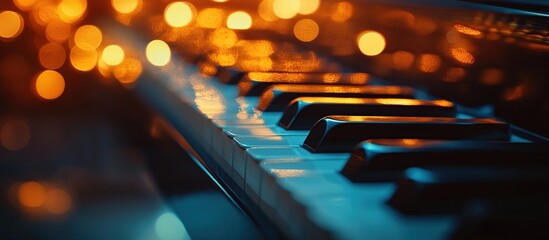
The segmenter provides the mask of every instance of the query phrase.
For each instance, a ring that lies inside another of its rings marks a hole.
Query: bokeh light
[[[53,214],[63,214],[67,212],[68,212],[72,205],[72,199],[71,197],[65,190],[57,188],[53,188],[53,189],[48,190],[45,195],[44,208],[49,212]]]
[[[21,10],[26,11],[32,9],[32,7],[40,0],[13,0],[14,5]]]
[[[70,61],[73,67],[78,70],[86,72],[87,71],[91,71],[96,65],[98,57],[98,54],[96,50],[86,50],[82,49],[77,46],[75,46],[71,49],[70,56]]]
[[[278,19],[279,19],[274,12],[273,7],[273,1],[275,0],[263,0],[259,3],[258,8],[258,13],[261,18],[266,21],[274,21]]]
[[[125,84],[129,84],[134,82],[138,79],[142,72],[142,65],[139,60],[138,60],[134,58],[125,58],[120,64],[116,66],[112,69],[114,77],[120,82]]]
[[[302,19],[295,24],[293,29],[295,37],[301,41],[306,42],[310,42],[314,40],[318,36],[319,32],[319,26],[314,20],[308,19]]]
[[[473,55],[467,49],[460,47],[458,48],[451,48],[450,51],[451,56],[456,60],[461,63],[466,64],[473,64],[475,61],[475,59]]]
[[[440,67],[441,63],[441,59],[438,55],[432,54],[423,54],[419,56],[417,63],[417,69],[422,72],[429,73],[437,72]]]
[[[252,20],[251,16],[247,13],[243,11],[232,12],[228,17],[227,22],[227,27],[231,29],[247,29],[251,28],[252,24]]]
[[[46,35],[47,39],[51,42],[64,42],[70,38],[72,31],[72,27],[70,24],[63,21],[56,19],[54,19],[48,23],[46,29]]]
[[[138,11],[143,1],[139,0],[111,0],[111,4],[115,11],[122,14],[130,14],[134,13]]]
[[[385,39],[382,34],[379,33],[374,31],[365,31],[358,35],[357,42],[359,49],[364,55],[369,56],[374,56],[380,54],[385,48],[386,44]]]
[[[111,77],[112,75],[111,69],[112,70],[110,65],[106,64],[103,59],[104,58],[100,58],[98,59],[97,68],[98,70],[101,75],[106,79]]]
[[[331,19],[335,22],[341,22],[339,23],[345,22],[350,19],[353,15],[353,6],[351,3],[347,2],[339,2],[336,6],[331,16]]]
[[[46,26],[48,23],[57,18],[57,10],[56,5],[49,1],[38,1],[34,6],[32,9],[31,14],[32,18],[34,22],[41,26]]]
[[[116,45],[110,45],[106,47],[105,47],[102,53],[102,60],[107,64],[113,66],[120,64],[124,59],[125,55],[124,51],[120,46]]]
[[[25,207],[34,208],[43,206],[46,196],[46,191],[45,187],[41,184],[33,181],[23,183],[19,186],[18,193],[18,198],[20,203]]]
[[[171,51],[169,46],[164,41],[160,40],[153,40],[147,45],[146,50],[146,56],[148,60],[152,65],[159,66],[163,66],[169,63],[169,62],[171,58]]]
[[[75,45],[84,50],[88,50],[88,51],[97,49],[101,43],[103,38],[102,33],[99,28],[93,25],[84,25],[77,29],[74,36]]]
[[[320,5],[320,0],[301,0],[301,2],[299,6],[298,13],[301,14],[306,15],[314,13],[319,7]]]
[[[182,27],[188,25],[193,19],[196,11],[194,7],[191,3],[185,2],[174,2],[169,4],[166,8],[164,12],[164,18],[167,24],[173,27]]]
[[[22,17],[18,13],[11,11],[2,11],[4,12],[0,12],[0,39],[11,39],[15,38],[23,31],[24,25],[24,21]]]
[[[55,99],[62,95],[64,91],[65,87],[65,81],[62,75],[56,71],[50,70],[45,70],[38,75],[35,82],[35,86],[36,92],[40,97],[44,99],[49,100]]]
[[[4,122],[0,129],[0,145],[6,149],[12,151],[19,150],[23,148],[29,143],[30,139],[30,128],[27,122],[23,120],[17,119],[11,119]]]
[[[39,50],[39,59],[40,63],[44,68],[51,69],[57,69],[63,66],[66,60],[66,53],[64,47],[58,43],[52,42],[53,43],[48,43],[42,46]]]
[[[289,19],[294,17],[297,15],[300,8],[300,1],[292,0],[274,0],[273,3],[273,11],[276,16],[282,19]]]
[[[87,8],[87,1],[85,0],[61,0],[58,5],[57,9],[59,19],[60,19],[65,22],[69,23],[73,23],[79,20],[85,15]]]
[[[414,56],[412,53],[405,51],[398,51],[394,53],[393,54],[393,68],[397,70],[402,70],[402,71],[410,69],[414,62]]]

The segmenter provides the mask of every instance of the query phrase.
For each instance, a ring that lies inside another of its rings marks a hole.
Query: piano
[[[193,159],[257,224],[267,239],[428,239],[547,238],[549,222],[549,138],[549,68],[549,4],[535,1],[383,0],[342,1],[332,0],[243,0],[183,1],[115,0],[102,2],[74,0],[76,6],[84,6],[84,14],[79,15],[78,8],[68,4],[64,18],[81,18],[70,44],[69,60],[75,71],[95,73],[102,80],[116,82],[138,97],[158,115],[158,121]],[[44,59],[45,68],[54,69],[48,61]],[[44,98],[56,93],[37,93]]]

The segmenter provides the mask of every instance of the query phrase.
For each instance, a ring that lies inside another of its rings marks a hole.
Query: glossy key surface
[[[337,85],[321,85],[299,84],[277,84],[266,89],[260,97],[257,108],[263,111],[282,111],[290,102],[299,97],[315,96],[324,97],[347,97],[370,98],[412,98],[414,93],[413,89],[408,87],[386,86],[359,86]]]
[[[417,139],[373,139],[361,143],[355,147],[351,156],[342,171],[344,175],[355,181],[395,180],[403,170],[412,167],[439,166],[492,166],[496,167],[511,166],[519,167],[532,166],[549,166],[549,146],[545,144],[500,142],[496,141],[473,141],[463,140],[453,141]],[[386,179],[379,179],[386,176]]]
[[[350,115],[373,116],[421,116],[444,117],[451,117],[455,116],[455,109],[452,103],[445,100],[438,100],[432,101],[412,99],[384,98],[346,98],[324,97],[300,97],[291,102],[284,112],[278,124],[283,127],[289,130],[309,129],[319,120],[323,117],[330,115]]]
[[[446,139],[505,140],[509,140],[509,128],[507,124],[493,119],[463,119],[444,117],[398,117],[376,116],[330,116],[322,119],[315,124],[308,135],[304,143],[304,147],[313,152],[330,152],[349,151],[358,143],[369,139],[382,138],[413,138],[436,139]]]

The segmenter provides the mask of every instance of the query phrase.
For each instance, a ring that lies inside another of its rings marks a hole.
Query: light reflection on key
[[[376,116],[330,116],[322,119],[315,124],[304,143],[304,147],[313,152],[330,152],[349,151],[358,143],[368,139],[385,138],[414,138],[455,140],[460,139],[483,140],[501,140],[505,141],[509,140],[509,127],[506,123],[498,121],[494,119],[462,119],[446,117],[398,117]]]
[[[351,97],[374,98],[412,98],[414,93],[413,89],[408,87],[388,86],[359,86],[337,85],[325,85],[295,84],[278,84],[270,87],[261,95],[258,105],[258,109],[265,111],[281,111],[292,101],[298,97]]]

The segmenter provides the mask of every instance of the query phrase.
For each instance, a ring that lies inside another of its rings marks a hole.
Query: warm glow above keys
[[[247,29],[251,28],[252,24],[252,20],[251,16],[247,13],[243,11],[238,11],[230,14],[227,19],[227,27],[230,29],[241,29],[239,30]]]
[[[88,51],[97,49],[101,43],[102,41],[102,37],[103,37],[101,32],[100,29],[95,26],[91,25],[84,25],[77,29],[74,36],[74,41],[76,45],[80,48],[84,50],[88,50]]]
[[[309,76],[309,74],[305,73],[294,73],[274,72],[250,72],[247,74],[248,78],[254,81],[261,82],[295,82],[297,83],[305,81]]]
[[[360,50],[364,55],[369,56],[375,56],[381,53],[385,48],[386,44],[385,39],[382,34],[379,33],[374,31],[365,31],[360,34],[359,35],[357,39],[357,43]]]
[[[452,103],[445,100],[426,101],[414,99],[392,98],[366,98],[344,97],[299,97],[294,100],[294,102],[297,101],[317,103],[337,103],[360,104],[372,104],[376,103],[386,105],[416,106],[421,106],[419,105],[427,106],[429,105],[436,106],[452,107],[454,105]]]
[[[317,93],[321,92],[344,93],[371,93],[382,92],[390,94],[406,94],[411,92],[409,88],[393,86],[364,86],[342,85],[306,85],[284,84],[278,84],[272,86],[272,91],[293,92],[297,92],[295,91]]]
[[[35,84],[36,93],[42,98],[45,99],[50,100],[58,98],[63,92],[65,88],[65,81],[62,75],[55,71],[51,70],[46,70],[39,74],[36,79]]]
[[[101,56],[104,62],[109,65],[114,66],[120,64],[123,60],[125,56],[125,54],[123,50],[120,46],[116,45],[110,45],[104,48]]]
[[[239,57],[247,56],[252,57],[267,57],[273,54],[274,52],[274,47],[272,42],[265,40],[239,40],[236,45],[237,48],[239,48]]]
[[[12,11],[2,11],[4,12],[0,12],[0,39],[12,39],[16,37],[23,31],[24,25],[24,21],[22,17],[17,13]]]
[[[319,26],[314,20],[308,19],[302,19],[295,24],[293,30],[295,37],[301,41],[306,42],[310,42],[316,39],[319,33]]]
[[[423,101],[415,99],[409,99],[389,98],[379,98],[375,99],[375,102],[388,105],[435,105],[448,107],[452,107],[453,105],[454,104],[450,102],[445,100],[443,100]]]
[[[389,116],[330,116],[329,118],[336,120],[342,121],[361,122],[373,121],[384,122],[420,122],[436,124],[437,123],[448,123],[460,121],[462,122],[481,123],[479,124],[486,123],[490,124],[495,123],[500,123],[499,121],[492,119],[479,118],[473,119],[459,119],[451,117],[405,117],[397,116],[399,117]]]
[[[124,14],[130,14],[136,12],[141,4],[142,4],[141,0],[111,0],[111,4],[114,9],[119,13]]]
[[[169,63],[169,62],[171,58],[171,51],[169,47],[164,41],[160,40],[153,40],[147,45],[146,50],[146,55],[148,60],[152,65],[159,66],[163,66]]]
[[[194,17],[196,11],[194,7],[191,3],[185,2],[174,2],[169,4],[166,8],[164,12],[164,18],[167,24],[173,27],[182,27],[190,24]]]
[[[358,85],[362,85],[367,83],[369,78],[368,74],[362,73],[318,73],[280,72],[249,72],[246,77],[255,82],[269,82],[292,83],[305,83],[309,82],[320,83],[320,82],[327,83],[336,83],[341,82],[350,83]]]

